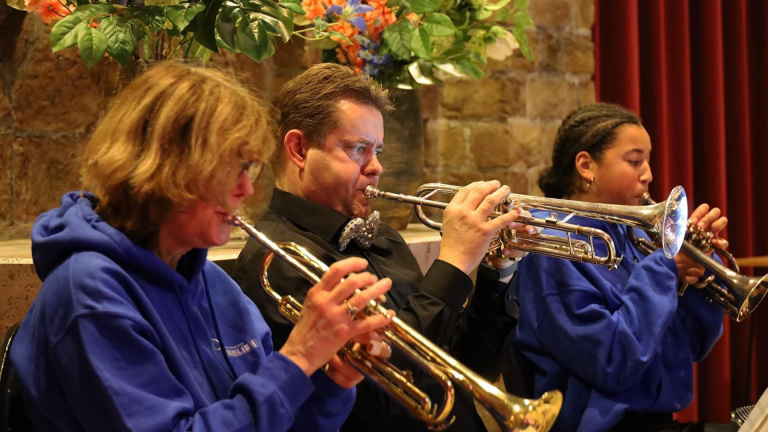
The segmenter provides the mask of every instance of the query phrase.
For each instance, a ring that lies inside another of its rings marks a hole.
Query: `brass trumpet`
[[[444,392],[443,404],[439,406],[433,403],[428,395],[414,385],[411,373],[399,369],[387,361],[369,353],[357,344],[350,342],[339,352],[340,356],[378,384],[387,393],[406,407],[415,416],[426,423],[431,430],[441,430],[449,426],[454,419],[451,415],[455,394],[454,384],[461,386],[488,409],[498,423],[507,430],[547,431],[552,427],[562,404],[562,394],[556,390],[544,393],[538,400],[525,399],[505,393],[470,370],[402,321],[396,317],[379,332],[385,342],[402,351],[404,355],[442,385]],[[280,312],[294,323],[298,321],[303,305],[292,296],[282,296],[273,289],[268,279],[268,268],[275,255],[286,261],[312,283],[317,284],[328,267],[301,246],[294,243],[275,243],[235,214],[231,221],[271,251],[265,255],[261,272],[262,284],[267,293],[278,302]],[[371,314],[386,313],[386,309],[373,299],[360,313]]]
[[[612,237],[602,230],[568,223],[558,219],[557,212],[636,227],[647,231],[651,236],[662,239],[665,255],[670,258],[677,254],[682,244],[685,224],[688,215],[685,190],[677,185],[664,203],[645,206],[611,205],[517,194],[509,194],[497,210],[497,215],[515,208],[526,210],[539,209],[553,211],[552,216],[544,219],[525,216],[518,217],[517,221],[529,225],[563,231],[567,237],[543,234],[535,235],[520,234],[513,230],[503,229],[495,237],[489,247],[489,254],[505,247],[543,255],[606,266],[611,269],[617,267],[622,258],[616,256]],[[423,206],[445,209],[449,203],[428,199],[436,194],[454,195],[461,187],[437,183],[429,183],[419,187],[415,196],[383,192],[371,186],[366,187],[365,194],[367,199],[382,198],[413,204],[417,216],[424,225],[437,230],[442,229],[442,224],[431,219],[424,213]],[[602,240],[606,247],[606,256],[597,256],[594,251],[594,238]],[[570,234],[577,234],[587,237],[590,241],[574,240]]]
[[[705,252],[710,248],[712,233],[702,232],[695,227],[689,226],[687,230],[687,236],[682,245],[683,252],[710,271],[712,275],[694,284],[709,300],[718,304],[724,308],[726,313],[737,322],[741,322],[750,315],[768,293],[768,274],[761,277],[743,275],[739,273],[739,267],[732,255],[725,250],[717,249],[715,251],[727,259],[732,269],[727,267],[717,261]],[[652,242],[637,236],[630,230],[630,238],[638,249],[645,254],[651,253],[658,247]],[[647,204],[655,203],[647,192],[643,196],[643,202]],[[688,287],[688,283],[683,283],[678,292],[681,297]],[[717,283],[718,279],[726,287],[724,288]]]

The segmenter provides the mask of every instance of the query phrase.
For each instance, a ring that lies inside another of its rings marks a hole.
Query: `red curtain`
[[[731,252],[737,257],[768,255],[768,229],[764,220],[768,213],[768,181],[761,175],[768,172],[768,150],[765,129],[768,124],[768,2],[760,0],[596,0],[594,29],[596,64],[595,78],[598,100],[621,104],[640,114],[653,142],[652,163],[654,175],[651,191],[654,197],[663,197],[675,185],[684,185],[691,206],[706,202],[723,210],[730,221],[725,236],[729,239]],[[729,411],[737,407],[755,403],[768,385],[768,344],[760,342],[768,338],[768,300],[742,324],[726,320],[723,337],[705,360],[698,364],[694,403],[678,415],[681,420],[729,423]],[[765,274],[768,270],[757,268],[754,274]],[[742,273],[751,274],[752,269],[743,268]]]

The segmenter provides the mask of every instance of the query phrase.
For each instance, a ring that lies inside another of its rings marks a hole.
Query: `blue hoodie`
[[[92,209],[93,196],[72,192],[63,196],[61,207],[40,215],[32,231],[32,252],[37,273],[44,282],[13,343],[10,358],[18,372],[27,408],[40,431],[232,431],[337,430],[352,408],[355,392],[340,388],[320,371],[309,378],[291,360],[273,350],[270,331],[256,307],[218,266],[206,260],[207,249],[195,249],[182,256],[176,272],[147,249],[140,247],[101,219]]]
[[[530,254],[520,262],[513,284],[520,302],[520,318],[516,335],[516,344],[537,367],[534,383],[536,395],[556,388],[564,393],[563,405],[552,432],[599,432],[608,430],[620,421],[627,411],[669,413],[683,409],[691,402],[693,394],[693,363],[705,357],[722,333],[723,310],[709,302],[692,287],[680,298],[677,293],[677,268],[674,260],[667,259],[660,249],[646,257],[641,255],[629,239],[626,226],[575,217],[569,223],[597,228],[607,232],[614,239],[617,255],[623,258],[617,269],[609,270],[603,266]],[[605,244],[595,241],[595,253],[605,257]],[[547,230],[543,233],[563,236],[561,231]],[[536,216],[547,217],[548,212]]]

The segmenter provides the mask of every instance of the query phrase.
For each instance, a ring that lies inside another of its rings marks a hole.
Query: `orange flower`
[[[65,4],[56,0],[31,0],[27,6],[27,10],[30,12],[36,12],[44,23],[48,24],[55,20],[58,20],[71,14],[71,12]]]

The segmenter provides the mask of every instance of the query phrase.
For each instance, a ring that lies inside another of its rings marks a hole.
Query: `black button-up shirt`
[[[381,278],[388,277],[393,281],[385,306],[396,311],[398,317],[414,329],[450,352],[453,356],[476,372],[493,380],[498,376],[500,367],[498,361],[505,338],[516,322],[516,317],[508,314],[504,303],[505,285],[479,276],[477,289],[473,293],[471,278],[455,267],[438,259],[424,276],[407,244],[396,230],[382,223],[371,247],[364,250],[352,241],[343,252],[338,250],[338,238],[349,218],[330,208],[276,189],[269,209],[255,227],[275,242],[292,241],[303,246],[327,264],[349,257],[363,257],[369,262],[368,271]],[[367,378],[358,388],[358,396],[354,410],[342,430],[426,430],[424,424],[416,420]],[[293,326],[279,314],[274,300],[265,293],[260,282],[261,261],[266,251],[258,241],[250,238],[235,264],[232,276],[260,309],[271,329],[276,351],[284,344]],[[269,281],[281,295],[291,295],[302,301],[311,285],[300,273],[281,260],[275,259],[269,269]],[[456,423],[449,430],[461,431],[484,430],[469,396],[459,390],[454,411],[457,416]],[[426,387],[436,403],[442,403],[442,392],[401,356],[393,355],[392,362],[415,372],[418,385]]]

